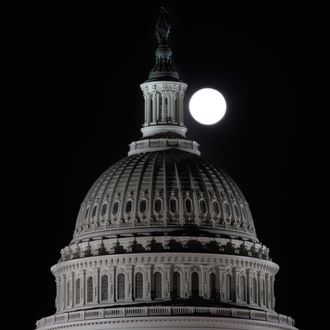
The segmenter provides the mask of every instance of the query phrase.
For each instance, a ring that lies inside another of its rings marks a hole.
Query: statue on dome
[[[170,13],[163,7],[161,7],[160,15],[159,16],[156,25],[155,30],[155,34],[160,45],[166,45],[169,35],[171,27],[169,20]]]

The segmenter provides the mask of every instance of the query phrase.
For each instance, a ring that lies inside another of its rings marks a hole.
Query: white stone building
[[[167,44],[169,27],[164,13],[159,19],[156,29],[159,45],[156,51],[156,63],[146,82],[141,85],[145,101],[145,117],[141,140],[131,143],[128,156],[109,168],[96,181],[87,194],[80,208],[72,241],[62,250],[59,262],[51,269],[57,281],[56,314],[37,321],[37,330],[69,329],[182,329],[295,329],[293,319],[275,312],[274,281],[279,268],[269,257],[269,249],[258,241],[248,203],[234,181],[222,170],[217,169],[201,157],[197,142],[188,140],[185,135],[183,100],[187,85],[180,80],[172,65],[172,53]]]

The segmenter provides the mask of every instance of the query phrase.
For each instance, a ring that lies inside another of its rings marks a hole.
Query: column
[[[175,113],[176,112],[175,105],[175,99],[176,101],[175,96],[177,95],[173,92],[171,92],[171,119],[172,122],[176,122],[176,118]]]
[[[247,276],[247,280],[246,282],[247,286],[246,291],[247,289],[247,303],[250,304],[251,304],[253,292],[251,291],[253,290],[252,281],[251,273],[250,269],[248,269],[246,270]]]
[[[264,301],[266,307],[269,307],[269,276],[266,272],[265,277],[265,290],[266,292],[264,293],[265,301],[265,303]]]
[[[172,280],[171,271],[171,264],[165,264],[164,267],[165,274],[164,287],[163,297],[168,298],[170,298],[171,288],[171,278]]]
[[[158,92],[154,91],[153,90],[152,99],[152,106],[153,120],[151,121],[155,122],[156,121],[155,117],[156,119],[157,104],[157,100],[156,93]]]
[[[81,284],[82,290],[82,295],[81,297],[83,301],[82,302],[83,305],[87,304],[86,303],[86,270],[83,270],[83,274],[82,285]]]
[[[56,276],[55,280],[56,286],[56,300],[55,298],[56,306],[56,311],[58,312],[60,309],[60,282],[58,278]]]
[[[66,295],[67,287],[66,280],[66,276],[64,273],[62,280],[62,306],[64,310],[66,307]]]
[[[143,93],[144,99],[144,124],[147,125],[148,123],[148,117],[147,102],[147,98],[145,93]]]
[[[257,301],[258,305],[261,305],[261,273],[259,270],[257,273],[257,280],[258,296],[257,294],[258,302]]]
[[[156,99],[156,106],[154,110],[153,117],[153,122],[157,123],[156,122],[158,121],[160,109],[160,96],[159,92],[157,92]]]
[[[125,285],[126,289],[125,295],[126,299],[126,300],[133,301],[133,265],[127,265],[126,268],[126,272],[127,276],[125,277],[126,281]]]
[[[183,124],[183,93],[180,93],[179,96],[179,120],[180,124]]]
[[[98,304],[100,301],[100,270],[98,267],[95,271],[95,287],[94,291],[95,293],[95,297],[94,302],[95,300]]]
[[[144,296],[146,300],[151,300],[151,293],[152,275],[152,265],[145,265],[144,267],[145,271],[145,275],[143,278],[144,284],[143,282],[143,286],[145,293],[144,291]]]
[[[162,100],[161,115],[160,119],[161,121],[165,121],[166,113],[166,101],[165,92],[163,92],[162,95]]]
[[[148,115],[150,112],[150,106],[151,100],[150,95],[148,92],[146,95],[146,116],[145,118],[147,122]]]
[[[225,269],[224,267],[220,267],[219,270],[219,285],[220,297],[220,301],[224,301],[225,299]]]
[[[111,303],[115,302],[115,267],[113,266],[111,266],[107,269],[109,269],[109,299]]]
[[[233,281],[232,286],[233,291],[232,294],[233,302],[237,302],[239,299],[239,272],[237,268],[235,267],[233,267],[232,270],[233,275],[232,277]]]
[[[72,308],[74,305],[75,289],[75,274],[73,271],[71,274],[71,290],[70,305]]]
[[[208,281],[206,269],[205,271],[202,266],[201,276],[202,274],[202,294],[201,296],[207,299],[208,298],[210,297],[210,293],[208,289]]]
[[[190,297],[191,295],[190,293],[191,289],[189,284],[190,282],[189,275],[190,265],[184,265],[184,298]]]
[[[274,289],[274,283],[275,279],[272,275],[270,279],[270,283],[271,299],[271,307],[274,311],[275,306],[275,302]]]

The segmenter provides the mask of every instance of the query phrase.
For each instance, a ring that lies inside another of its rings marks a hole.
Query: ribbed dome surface
[[[257,241],[252,217],[247,203],[242,193],[232,179],[222,170],[218,171],[209,163],[200,157],[187,152],[172,149],[165,151],[142,153],[124,158],[104,172],[90,189],[83,202],[78,215],[73,242],[98,237],[142,233],[158,233],[189,229],[216,234],[244,238]]]

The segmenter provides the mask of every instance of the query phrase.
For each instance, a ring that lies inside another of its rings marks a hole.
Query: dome
[[[73,243],[85,240],[116,235],[120,235],[144,233],[166,233],[176,231],[187,231],[192,230],[220,236],[236,237],[257,242],[253,221],[248,204],[240,190],[230,176],[222,170],[218,170],[198,155],[173,148],[154,152],[139,153],[122,159],[103,173],[96,181],[87,194],[81,206],[78,216],[74,234]]]

